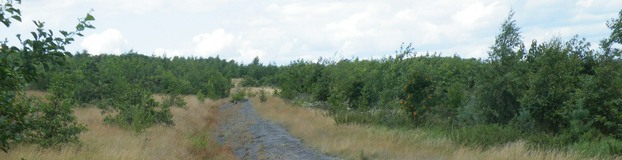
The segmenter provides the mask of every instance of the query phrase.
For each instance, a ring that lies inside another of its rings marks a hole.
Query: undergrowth
[[[511,125],[489,124],[467,125],[462,126],[425,123],[417,124],[400,110],[387,107],[379,109],[341,109],[337,107],[331,107],[327,102],[313,101],[309,98],[299,97],[289,102],[297,106],[327,110],[326,115],[334,119],[337,124],[358,124],[387,127],[392,128],[399,128],[408,130],[415,129],[425,132],[428,139],[449,139],[459,145],[485,149],[488,148],[501,146],[515,142],[523,141],[532,149],[556,151],[563,151],[576,152],[585,157],[596,157],[606,159],[610,159],[614,156],[622,155],[622,141],[606,136],[602,136],[586,140],[577,141],[572,139],[570,135],[564,134],[553,134],[541,132],[530,132]]]

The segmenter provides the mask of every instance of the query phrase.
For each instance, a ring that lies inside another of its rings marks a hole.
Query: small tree
[[[230,101],[230,103],[236,103],[240,102],[247,101],[246,96],[246,89],[241,89],[243,90],[238,90],[234,93],[232,93]]]
[[[9,46],[8,41],[0,42],[0,107],[0,141],[0,149],[6,152],[9,148],[11,142],[18,142],[26,139],[37,140],[47,139],[51,137],[55,138],[61,133],[67,135],[59,135],[70,138],[62,138],[53,140],[53,142],[44,142],[43,144],[61,143],[71,141],[83,130],[78,129],[65,132],[67,127],[72,128],[75,123],[75,118],[71,118],[71,112],[67,109],[68,103],[58,100],[52,99],[52,104],[46,104],[34,105],[27,103],[29,101],[24,98],[23,90],[26,86],[40,77],[42,69],[47,70],[54,64],[62,64],[65,60],[65,56],[71,54],[66,51],[64,46],[73,42],[75,36],[83,36],[81,32],[88,28],[93,29],[94,27],[89,23],[95,19],[92,15],[87,14],[85,18],[80,19],[75,31],[70,32],[66,31],[58,31],[63,37],[56,37],[53,31],[44,29],[44,22],[38,21],[33,21],[37,28],[36,31],[30,32],[32,39],[25,38],[18,34],[16,36],[22,46]],[[21,10],[15,7],[16,4],[20,4],[21,0],[7,0],[0,4],[0,22],[9,28],[13,21],[21,21]],[[43,131],[41,127],[61,129],[50,132]],[[28,132],[42,133],[44,134],[31,134]],[[52,122],[54,123],[45,123],[42,121]],[[40,135],[42,137],[31,137]]]
[[[430,110],[431,104],[431,93],[433,92],[432,87],[432,82],[429,76],[425,73],[423,69],[417,69],[419,72],[414,73],[411,79],[407,83],[404,87],[404,92],[407,97],[403,97],[401,103],[404,109],[409,115],[413,120],[415,120],[425,114],[425,112]]]
[[[198,91],[196,95],[197,99],[202,103],[203,103],[206,97],[205,96],[201,91]]]
[[[259,98],[261,102],[266,102],[268,98],[267,95],[266,91],[262,88],[261,90],[260,88],[259,94]]]
[[[491,123],[500,123],[505,124],[517,116],[520,109],[520,104],[518,98],[525,88],[524,80],[521,75],[525,75],[521,60],[524,58],[524,46],[521,39],[520,28],[516,26],[516,22],[513,18],[514,12],[510,11],[508,18],[501,24],[501,33],[496,37],[494,45],[490,47],[489,57],[486,66],[479,76],[479,85],[476,90],[479,100],[478,106],[485,112],[485,119]]]
[[[115,86],[110,97],[105,97],[97,106],[102,109],[106,115],[104,121],[108,123],[120,125],[122,127],[131,129],[137,132],[142,132],[147,128],[157,124],[174,125],[172,118],[172,114],[170,111],[170,107],[176,106],[181,107],[185,107],[185,102],[180,97],[173,93],[169,93],[164,98],[162,103],[155,101],[152,96],[154,94],[145,88],[135,84],[131,84],[122,78],[117,78],[113,84]],[[115,114],[107,114],[108,113],[117,113]]]
[[[34,104],[31,109],[31,113],[29,116],[29,128],[25,133],[25,142],[36,143],[45,147],[63,143],[75,143],[79,141],[79,134],[87,130],[87,129],[84,125],[77,122],[72,110],[71,109],[75,102],[73,99],[74,91],[72,80],[72,74],[68,74],[64,75],[54,75],[51,80],[52,84],[48,90],[49,94],[47,97],[48,103],[42,103],[37,100],[31,100]]]

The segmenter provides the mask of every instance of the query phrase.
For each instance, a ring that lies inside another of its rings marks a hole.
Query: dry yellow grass
[[[265,93],[267,94],[265,95],[274,95],[275,92],[277,92],[277,90],[273,88],[269,87],[245,87],[246,90],[247,88],[247,93],[252,94],[258,95],[262,89]]]
[[[262,89],[268,95],[274,95],[275,92],[279,92],[277,91],[279,90],[271,87],[242,87],[242,82],[245,80],[242,78],[235,78],[231,80],[231,82],[234,86],[234,87],[230,89],[230,93],[236,93],[239,91],[243,91],[247,94],[252,95],[258,95]]]
[[[332,118],[326,116],[324,111],[314,109],[299,107],[293,107],[279,98],[271,97],[264,104],[255,99],[253,101],[255,108],[261,116],[265,118],[283,125],[294,135],[302,139],[306,144],[323,152],[347,159],[361,159],[365,158],[376,159],[470,159],[478,160],[487,159],[583,159],[577,154],[567,152],[532,150],[528,150],[524,142],[520,141],[484,150],[476,148],[466,147],[458,145],[450,140],[441,138],[432,138],[426,135],[423,130],[415,130],[392,129],[374,126],[336,124]]]
[[[139,134],[113,126],[103,124],[103,117],[98,109],[93,107],[79,108],[75,108],[74,112],[77,116],[80,122],[86,124],[90,130],[79,137],[83,143],[80,145],[71,145],[63,146],[58,149],[53,148],[47,149],[43,149],[35,145],[18,145],[11,149],[8,154],[3,152],[0,153],[0,159],[44,159],[48,160],[61,159],[100,159],[104,160],[127,159],[203,159],[207,158],[224,159],[235,159],[231,151],[228,147],[219,146],[210,135],[209,131],[216,126],[217,106],[227,101],[210,101],[208,100],[203,103],[199,102],[194,96],[183,97],[187,103],[188,109],[176,108],[172,108],[173,118],[176,125],[171,127],[157,126],[148,129],[145,133]],[[203,146],[198,146],[195,141],[201,141]],[[44,93],[37,92],[29,94],[40,95]]]

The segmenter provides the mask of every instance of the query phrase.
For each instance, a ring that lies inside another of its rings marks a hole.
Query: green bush
[[[243,80],[241,85],[244,87],[256,87],[260,85],[258,81],[258,80],[255,79],[251,77],[246,76],[248,77],[244,77],[244,80]]]
[[[28,100],[32,106],[31,109],[31,113],[28,117],[29,121],[28,124],[29,126],[24,135],[24,142],[35,143],[45,147],[53,146],[65,143],[75,143],[79,142],[79,135],[83,132],[88,131],[85,125],[78,123],[71,109],[72,105],[70,100],[61,100],[51,95],[49,98],[50,103],[44,103]]]
[[[246,97],[246,93],[243,89],[242,91],[238,91],[232,94],[231,96],[230,103],[235,103],[247,101]]]
[[[403,106],[405,112],[409,114],[412,119],[416,119],[419,117],[425,116],[432,106],[432,94],[433,90],[432,85],[432,81],[430,77],[426,75],[423,69],[418,69],[416,73],[414,73],[412,79],[409,80],[404,87],[404,92],[406,95],[401,102]]]
[[[103,114],[110,113],[117,113],[115,114],[107,114],[104,120],[106,123],[116,124],[125,128],[129,128],[137,132],[142,132],[147,128],[155,124],[174,125],[172,118],[172,115],[169,108],[174,106],[181,107],[185,107],[185,103],[179,96],[171,95],[165,96],[163,102],[161,103],[155,101],[152,96],[153,94],[146,89],[135,85],[127,84],[127,82],[120,81],[115,88],[117,88],[115,96],[103,100],[98,106],[100,108],[104,111]]]
[[[263,88],[259,90],[259,96],[260,102],[266,102],[268,98],[268,97],[266,92]]]
[[[203,103],[206,97],[205,96],[201,91],[198,91],[196,94],[197,99],[202,103]]]

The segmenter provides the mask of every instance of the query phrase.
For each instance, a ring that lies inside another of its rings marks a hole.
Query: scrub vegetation
[[[533,41],[525,46],[520,31],[511,11],[509,16],[501,25],[500,32],[490,49],[488,59],[464,59],[457,56],[442,57],[435,53],[417,54],[411,45],[404,45],[391,57],[370,60],[350,59],[335,60],[321,59],[316,62],[300,60],[279,68],[279,96],[300,106],[322,109],[339,124],[363,124],[383,127],[431,131],[434,136],[444,137],[456,144],[484,148],[496,147],[519,142],[533,149],[572,151],[587,156],[615,156],[622,153],[622,115],[619,110],[622,103],[622,66],[620,45],[622,41],[622,14],[606,23],[611,30],[610,37],[605,37],[596,48],[578,36],[568,40],[557,38],[544,42]]]
[[[435,53],[416,53],[412,44],[403,44],[393,56],[377,59],[320,59],[316,61],[298,60],[282,66],[261,64],[258,57],[247,65],[217,57],[165,57],[147,56],[131,51],[121,55],[91,55],[85,51],[72,54],[64,49],[87,29],[96,29],[91,23],[96,18],[89,13],[78,21],[74,31],[53,31],[45,28],[44,22],[34,21],[37,29],[30,33],[16,35],[18,42],[0,42],[0,142],[0,157],[56,159],[88,159],[103,157],[107,159],[150,159],[171,156],[183,159],[232,158],[231,149],[215,142],[213,134],[217,125],[218,106],[228,102],[252,101],[265,118],[284,124],[295,135],[324,152],[346,158],[386,158],[439,157],[456,158],[466,156],[475,159],[494,159],[516,155],[530,159],[546,159],[617,158],[622,152],[622,49],[622,13],[605,23],[612,33],[594,46],[578,36],[567,40],[556,38],[543,42],[533,41],[527,44],[523,41],[520,28],[510,12],[485,59],[467,59],[456,56],[443,57]],[[14,23],[21,22],[22,13],[19,9],[20,0],[7,0],[0,3],[0,22],[9,30]],[[314,137],[302,131],[327,136]]]

